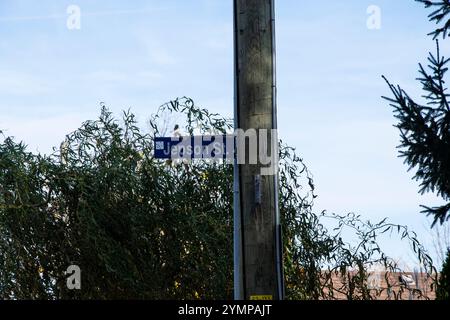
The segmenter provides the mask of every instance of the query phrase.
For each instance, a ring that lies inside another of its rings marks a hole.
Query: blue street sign
[[[235,135],[215,135],[213,136],[195,136],[173,137],[157,137],[154,141],[154,157],[157,159],[226,159],[230,160],[234,159],[234,151]]]

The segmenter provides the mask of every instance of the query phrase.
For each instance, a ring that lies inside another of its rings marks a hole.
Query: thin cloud
[[[88,115],[80,113],[75,114],[65,114],[56,116],[27,118],[3,117],[0,121],[0,130],[2,130],[6,136],[11,136],[17,141],[23,141],[28,145],[28,150],[33,151],[41,152],[48,154],[52,152],[53,147],[59,146],[59,141],[63,141],[66,134],[77,129],[88,117]]]
[[[0,17],[0,22],[15,22],[28,21],[47,20],[53,20],[67,18],[67,15],[55,14],[56,15],[36,16],[22,16],[4,17]]]
[[[54,92],[56,82],[50,83],[45,79],[28,73],[16,72],[9,72],[1,69],[2,73],[2,77],[0,79],[0,95],[7,94],[5,95],[28,96],[39,95],[44,94],[48,94]]]
[[[85,17],[111,16],[120,15],[124,15],[147,14],[152,13],[168,9],[169,8],[155,8],[151,9],[141,9],[119,10],[102,11],[94,12],[85,12],[81,9],[81,15]],[[68,14],[51,14],[53,15],[33,16],[20,16],[4,17],[0,17],[0,22],[14,22],[29,21],[52,20],[67,19]]]

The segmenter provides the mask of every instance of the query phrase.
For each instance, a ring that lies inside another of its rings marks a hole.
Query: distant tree
[[[434,249],[435,257],[436,257],[434,261],[437,266],[441,266],[444,262],[447,256],[447,253],[450,248],[450,224],[448,223],[442,225],[438,225],[428,231],[431,237]]]
[[[450,300],[450,249],[447,253],[447,257],[443,265],[443,266],[438,283],[436,292],[436,296],[437,300]]]
[[[424,92],[425,105],[412,98],[399,86],[394,86],[383,75],[394,97],[382,97],[390,102],[394,109],[394,114],[398,121],[396,127],[400,130],[401,142],[400,147],[400,156],[405,158],[405,163],[409,166],[409,170],[416,169],[414,179],[421,181],[419,193],[434,192],[448,203],[441,206],[432,208],[425,206],[423,212],[433,217],[433,226],[439,221],[442,225],[450,216],[450,109],[445,78],[447,73],[449,60],[440,54],[439,41],[436,41],[437,47],[436,54],[429,53],[428,62],[428,69],[419,63],[420,76],[418,79]],[[440,24],[450,13],[450,1],[444,1],[434,2],[432,1],[416,0],[430,7],[438,8],[429,16],[430,20]],[[429,34],[435,38],[442,34],[445,39],[450,27],[450,19],[444,26]]]

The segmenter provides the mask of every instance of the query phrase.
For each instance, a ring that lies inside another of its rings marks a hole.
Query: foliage
[[[438,41],[436,56],[430,53],[428,71],[419,63],[420,78],[416,79],[420,82],[425,93],[424,97],[427,102],[424,106],[414,100],[399,86],[394,86],[383,76],[393,94],[393,98],[382,97],[390,102],[399,123],[395,126],[399,129],[401,138],[400,150],[400,156],[405,158],[405,162],[411,170],[417,167],[414,179],[421,180],[419,193],[435,192],[446,201],[449,201],[446,205],[432,208],[423,206],[423,212],[434,217],[433,226],[438,222],[442,224],[450,218],[450,110],[447,91],[445,84],[445,78],[448,68],[449,59],[441,56]]]
[[[402,271],[395,261],[384,254],[378,240],[383,235],[389,233],[396,233],[400,235],[402,240],[407,239],[421,264],[430,278],[437,276],[431,258],[417,239],[417,235],[406,227],[389,223],[384,219],[375,225],[368,221],[364,222],[361,217],[352,213],[345,215],[340,215],[324,212],[318,215],[313,212],[314,199],[318,196],[314,195],[314,184],[310,173],[304,164],[302,159],[295,154],[295,150],[282,144],[281,148],[280,181],[281,186],[280,195],[280,206],[282,222],[284,229],[285,271],[286,291],[289,299],[329,299],[368,300],[375,299],[385,292],[389,292],[397,299],[401,299],[403,291],[411,289],[396,286],[391,280],[391,275]],[[372,290],[368,284],[368,280],[376,268],[383,270],[386,285]],[[324,226],[325,220],[333,220],[337,225],[332,232]],[[352,243],[343,239],[345,232],[348,236],[348,230],[356,240]],[[307,191],[302,193],[304,186],[310,187]],[[420,296],[421,292],[414,292]],[[342,280],[336,283],[336,279]]]
[[[232,166],[226,163],[197,161],[189,162],[164,162],[153,158],[153,138],[163,130],[160,124],[163,114],[171,116],[183,115],[186,133],[227,132],[232,129],[230,121],[196,106],[190,98],[180,98],[163,105],[150,120],[151,134],[143,134],[131,112],[124,112],[121,124],[103,105],[99,120],[84,122],[80,129],[68,135],[65,142],[50,157],[28,153],[25,145],[6,136],[0,148],[0,299],[232,299],[232,216]],[[384,220],[377,224],[362,221],[360,217],[353,214],[343,216],[325,213],[315,214],[313,210],[315,196],[312,176],[295,150],[281,142],[280,157],[280,206],[283,228],[286,291],[288,299],[336,299],[340,294],[349,299],[372,299],[381,293],[367,286],[371,266],[382,265],[387,275],[399,269],[395,262],[383,254],[376,240],[385,232],[394,232],[407,239],[429,275],[436,274],[431,259],[417,240],[415,235],[404,227],[390,224]],[[72,264],[80,266],[82,273],[81,290],[67,290],[65,270]],[[344,228],[352,230],[358,240],[353,244],[343,240]],[[324,225],[325,218],[337,222],[336,230],[329,231]],[[335,284],[333,275],[338,275],[344,281]],[[395,290],[392,284],[380,290]]]
[[[231,269],[232,254],[228,247],[231,242],[232,214],[228,205],[232,200],[228,190],[232,176],[229,167],[217,165],[207,166],[191,165],[188,172],[178,167],[169,167],[151,158],[152,148],[151,137],[140,134],[132,114],[125,112],[122,127],[104,107],[99,120],[86,122],[80,129],[67,137],[68,148],[62,156],[55,154],[46,158],[25,153],[23,144],[18,145],[8,138],[0,148],[0,183],[2,191],[0,218],[0,233],[3,237],[0,250],[1,297],[6,298],[155,298],[226,298],[232,296],[228,279]],[[82,291],[72,292],[65,289],[64,271],[71,264],[80,265],[82,272]]]
[[[447,256],[445,261],[444,261],[442,269],[437,286],[436,292],[436,296],[437,300],[450,300],[450,249],[447,253]]]
[[[438,25],[443,22],[445,22],[441,27],[437,27],[437,29],[428,34],[433,36],[433,39],[435,39],[442,35],[444,39],[449,35],[450,27],[450,20],[448,17],[450,13],[450,1],[446,0],[440,1],[420,0],[416,0],[416,1],[424,4],[426,8],[432,8],[434,9],[430,15],[429,13],[429,18],[431,22],[435,22]]]
[[[412,98],[399,86],[394,86],[383,76],[393,94],[393,98],[382,97],[390,102],[398,122],[396,126],[399,130],[401,135],[400,156],[405,158],[405,162],[411,170],[417,167],[414,179],[421,180],[419,193],[434,192],[448,203],[441,206],[431,208],[423,205],[423,212],[433,217],[432,228],[438,222],[444,224],[450,217],[450,109],[445,79],[448,68],[448,64],[450,60],[441,55],[438,40],[437,45],[437,52],[434,56],[431,52],[428,58],[428,71],[419,63],[419,70],[420,76],[417,80],[421,83],[426,104],[421,104]],[[430,21],[439,24],[446,20],[443,26],[439,27],[430,34],[435,39],[441,35],[445,39],[450,29],[450,1],[439,1],[415,0],[424,4],[426,8],[432,8],[436,9],[429,15]]]

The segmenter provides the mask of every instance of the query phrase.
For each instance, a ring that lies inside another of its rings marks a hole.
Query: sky
[[[177,97],[190,96],[201,106],[229,117],[233,117],[233,9],[231,0],[70,0],[0,0],[0,130],[25,142],[33,152],[50,153],[53,146],[58,146],[66,134],[78,128],[83,121],[97,118],[102,101],[118,116],[122,110],[130,108],[143,124],[161,104]],[[429,51],[434,49],[434,41],[425,35],[435,27],[427,19],[428,12],[412,0],[326,0],[318,1],[276,0],[278,119],[281,138],[296,149],[313,173],[319,197],[316,202],[316,210],[341,213],[354,212],[375,222],[389,216],[390,221],[410,226],[434,255],[429,228],[430,220],[420,213],[420,204],[438,205],[443,202],[432,195],[418,195],[418,182],[410,180],[413,175],[398,157],[399,138],[391,108],[380,96],[389,95],[389,89],[381,78],[383,74],[420,101],[421,91],[416,81],[418,62],[424,62]],[[382,240],[387,252],[408,264],[413,260],[412,255],[396,237]],[[367,28],[368,9],[373,4],[381,9],[381,29]],[[67,7],[77,5],[81,11],[80,29],[69,29]],[[450,41],[441,43],[444,54],[450,54]]]

